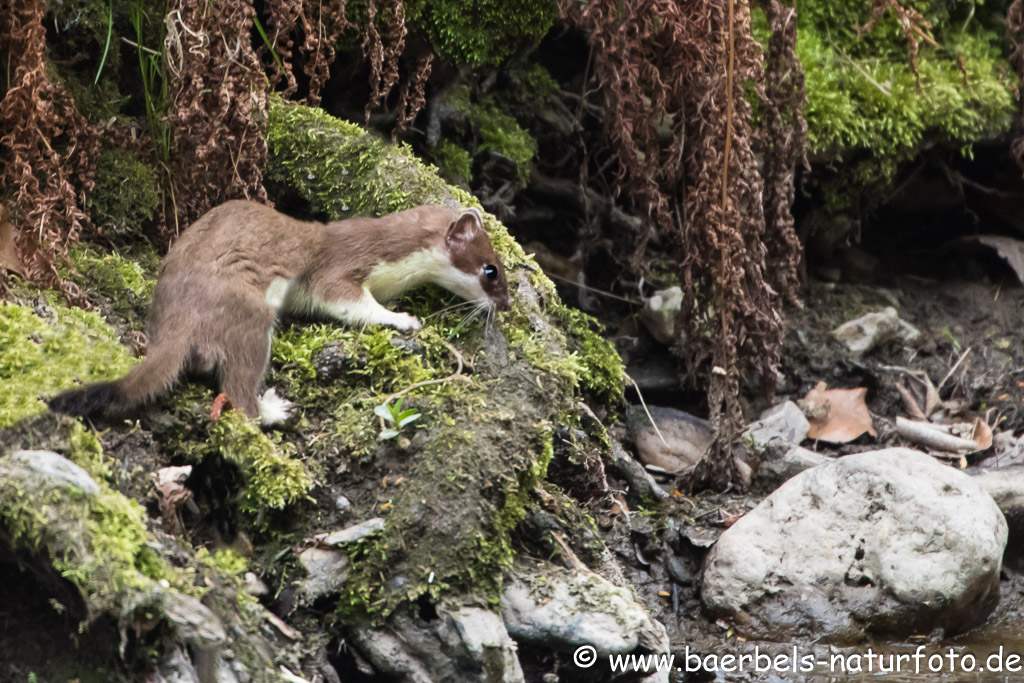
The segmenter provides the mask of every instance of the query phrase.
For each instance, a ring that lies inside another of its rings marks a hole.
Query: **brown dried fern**
[[[675,244],[679,278],[691,306],[684,306],[677,321],[680,340],[673,349],[694,368],[709,367],[708,394],[710,418],[717,437],[714,452],[702,461],[695,474],[695,483],[723,485],[739,483],[732,447],[743,421],[739,395],[741,379],[757,374],[770,390],[784,335],[781,307],[786,297],[795,299],[798,246],[789,212],[793,166],[803,155],[802,81],[779,70],[796,61],[792,29],[777,18],[773,24],[780,32],[767,93],[762,50],[750,34],[750,12],[747,0],[677,2],[650,0],[628,3],[600,0],[581,6],[568,0],[562,3],[563,16],[587,30],[607,111],[606,132],[618,156],[618,187],[647,212],[649,223]],[[749,82],[769,105],[768,125],[756,138],[744,89]],[[766,194],[754,145],[759,144],[772,161],[766,169],[771,186]],[[639,236],[641,251],[650,231]]]
[[[248,198],[267,201],[262,181],[262,169],[268,152],[259,124],[266,116],[266,81],[252,43],[250,33],[255,13],[250,0],[220,0],[215,3],[197,3],[178,0],[167,15],[167,44],[167,63],[169,82],[168,118],[172,139],[170,161],[174,179],[179,225],[191,222],[215,204],[231,198]]]
[[[0,52],[9,58],[9,86],[0,104],[0,192],[13,198],[13,219],[17,228],[16,245],[28,280],[40,285],[59,287],[72,302],[82,305],[86,302],[78,287],[60,277],[58,267],[66,262],[68,245],[77,240],[81,232],[92,227],[84,210],[86,193],[93,188],[93,175],[99,148],[99,136],[78,111],[71,96],[48,76],[45,61],[44,3],[33,0],[6,0],[0,8]]]

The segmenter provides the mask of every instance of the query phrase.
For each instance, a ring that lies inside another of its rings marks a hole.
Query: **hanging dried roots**
[[[365,108],[367,120],[372,112],[385,105],[388,97],[400,80],[400,62],[405,50],[408,30],[405,21],[405,8],[403,0],[368,0],[366,4],[366,24],[354,26],[346,16],[347,0],[285,0],[267,4],[267,38],[276,53],[276,60],[266,45],[260,47],[259,56],[270,74],[272,86],[286,83],[283,95],[290,98],[299,87],[294,74],[295,64],[301,60],[309,81],[307,102],[314,105],[319,104],[340,37],[345,30],[356,30],[363,36],[361,46],[363,55],[369,65],[370,95]],[[400,91],[396,107],[397,121],[392,135],[396,136],[405,130],[425,104],[425,87],[433,62],[433,54],[429,53],[417,59]],[[296,37],[300,30],[303,37],[301,46],[296,46]]]
[[[259,125],[266,117],[266,81],[249,37],[255,13],[250,0],[220,0],[215,3],[196,3],[179,0],[166,16],[167,36],[165,40],[169,83],[168,116],[171,134],[170,164],[175,190],[176,213],[182,224],[195,219],[215,203],[233,198],[267,199],[261,177],[268,150]]]
[[[27,279],[36,284],[58,287],[74,302],[84,305],[84,298],[76,286],[60,278],[58,266],[66,262],[68,245],[77,240],[80,233],[92,227],[84,210],[86,193],[92,188],[95,163],[99,149],[99,136],[78,111],[70,95],[47,75],[45,60],[45,4],[36,0],[7,0],[0,4],[0,54],[6,55],[9,62],[5,67],[10,80],[0,107],[0,194],[13,198],[13,223],[17,228],[15,243]]]
[[[732,445],[744,422],[739,395],[741,380],[755,374],[770,391],[784,336],[782,302],[796,298],[799,247],[790,213],[794,164],[803,157],[802,72],[794,69],[795,19],[793,10],[777,3],[770,14],[776,35],[767,81],[761,48],[751,36],[749,3],[745,0],[674,2],[667,0],[643,0],[633,3],[597,0],[584,6],[565,0],[562,15],[587,30],[605,103],[607,134],[617,154],[619,187],[648,213],[649,222],[675,243],[679,278],[691,306],[684,306],[677,320],[679,342],[673,349],[694,368],[709,367],[708,394],[710,416],[717,438],[714,450],[695,471],[696,485],[724,485],[739,483]],[[765,127],[756,135],[745,91],[748,82],[766,105]],[[766,154],[764,176],[754,150],[758,148]],[[642,250],[648,232],[640,236]]]

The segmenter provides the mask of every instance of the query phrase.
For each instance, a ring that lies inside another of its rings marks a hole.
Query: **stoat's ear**
[[[481,215],[475,208],[471,208],[464,211],[462,215],[450,225],[445,240],[447,245],[459,244],[464,245],[472,241],[475,236],[477,231],[483,228]]]

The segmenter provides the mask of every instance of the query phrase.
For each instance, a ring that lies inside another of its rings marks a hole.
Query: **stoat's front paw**
[[[407,331],[413,331],[422,329],[422,324],[415,316],[403,313],[397,313],[393,324],[397,329]]]
[[[289,421],[293,415],[295,409],[294,404],[278,396],[275,389],[271,388],[266,391],[258,400],[260,420],[261,424],[266,427],[281,425]]]

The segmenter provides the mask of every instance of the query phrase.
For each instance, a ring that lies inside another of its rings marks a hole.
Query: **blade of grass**
[[[112,0],[108,5],[108,29],[106,38],[106,42],[101,60],[94,81],[94,85],[97,84],[102,73],[109,50],[112,36],[112,27],[113,23],[112,16]]]
[[[283,72],[284,68],[283,64],[270,41],[258,18],[259,17],[253,17],[253,21],[256,28],[261,37],[274,59],[279,69]]]

